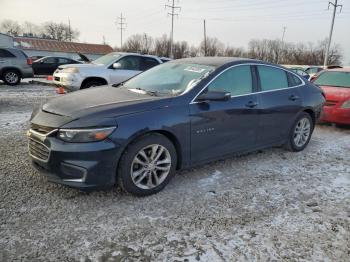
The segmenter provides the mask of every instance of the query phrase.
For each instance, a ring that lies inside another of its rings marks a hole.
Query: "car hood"
[[[326,96],[327,100],[341,100],[350,99],[350,88],[337,87],[329,86],[321,86],[321,88],[324,92]]]
[[[141,94],[129,91],[125,88],[118,88],[108,86],[104,87],[98,87],[71,93],[54,99],[43,105],[42,111],[58,115],[72,117],[81,117],[90,114],[112,109],[115,116],[121,115],[126,113],[130,113],[130,106],[133,105],[158,100],[161,98],[148,95]],[[143,111],[138,107],[133,107],[133,111]],[[149,105],[142,110],[148,109],[153,105]],[[128,107],[128,111],[124,109]]]

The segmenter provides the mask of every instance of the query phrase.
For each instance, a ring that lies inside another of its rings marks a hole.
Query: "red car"
[[[350,125],[350,69],[341,69],[333,69],[325,70],[321,72],[314,78],[312,80],[313,83],[321,87],[325,94],[326,98],[326,102],[323,108],[320,121],[323,122],[327,122],[339,124]]]

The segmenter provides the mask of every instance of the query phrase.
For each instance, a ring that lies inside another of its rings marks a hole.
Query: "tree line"
[[[5,19],[0,24],[0,32],[13,36],[40,37],[40,38],[51,39],[61,41],[73,41],[78,40],[80,33],[77,29],[72,28],[67,24],[63,23],[47,22],[41,24],[37,24],[29,22],[25,22],[21,24],[15,21],[9,19]]]
[[[221,56],[238,57],[258,59],[273,63],[303,65],[323,65],[327,43],[327,39],[313,43],[298,43],[282,42],[281,40],[261,39],[252,39],[248,44],[248,48],[239,48],[224,44],[218,39],[214,37],[207,37],[206,41],[203,40],[198,46],[191,45],[186,41],[176,41],[173,45],[173,56],[175,59],[199,56]],[[119,51],[134,52],[156,55],[162,57],[168,57],[170,49],[170,40],[165,34],[162,37],[154,38],[146,34],[136,34],[129,37],[124,43],[122,48],[114,48]],[[337,44],[331,46],[328,63],[330,65],[337,65],[341,64],[342,56],[342,51],[339,45]]]
[[[176,59],[188,57],[203,56],[224,56],[250,58],[258,59],[274,63],[284,64],[317,65],[322,65],[324,60],[327,43],[327,39],[313,43],[298,43],[282,42],[281,40],[261,39],[252,39],[248,44],[248,48],[239,48],[224,44],[218,39],[214,37],[207,37],[205,42],[204,40],[197,46],[191,45],[186,41],[175,41],[173,45],[173,57]],[[47,22],[39,25],[29,22],[25,22],[21,24],[8,18],[0,23],[0,32],[14,36],[20,36],[39,37],[49,39],[54,39],[60,41],[73,41],[78,40],[80,33],[77,29],[72,29],[68,24],[51,22]],[[162,57],[170,57],[170,40],[168,36],[164,34],[163,36],[154,38],[145,33],[143,34],[136,34],[129,37],[125,42],[121,48],[115,48],[115,50],[129,52],[133,52],[151,54]],[[333,65],[337,65],[341,64],[342,56],[342,51],[339,45],[336,44],[331,47],[330,51],[328,64]]]

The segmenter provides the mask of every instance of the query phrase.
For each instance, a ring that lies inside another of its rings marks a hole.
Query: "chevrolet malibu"
[[[193,166],[224,158],[233,154],[247,152],[274,146],[283,146],[291,151],[297,152],[303,150],[308,144],[325,100],[320,88],[308,82],[296,74],[282,67],[256,60],[233,58],[220,58],[207,57],[175,60],[155,67],[115,87],[109,86],[80,91],[54,99],[33,112],[31,119],[31,127],[28,132],[30,156],[34,166],[48,177],[51,181],[82,189],[106,188],[117,184],[125,191],[135,195],[142,196],[153,194],[162,190],[174,175],[176,170]]]

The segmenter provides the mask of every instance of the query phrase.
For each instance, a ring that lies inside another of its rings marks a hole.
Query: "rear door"
[[[231,92],[232,98],[228,101],[213,101],[197,102],[195,101],[190,104],[191,126],[191,160],[193,164],[203,162],[235,152],[247,150],[255,147],[256,139],[256,133],[259,127],[258,99],[258,95],[254,93],[256,84],[255,77],[252,76],[251,66],[247,65],[239,65],[226,70],[208,85],[208,87],[202,92],[211,91],[222,91]]]
[[[261,122],[261,128],[258,134],[258,143],[264,145],[270,145],[285,140],[289,133],[291,126],[294,121],[296,116],[300,111],[302,107],[301,97],[299,87],[301,86],[302,82],[300,78],[284,70],[277,67],[266,65],[257,65],[256,68],[260,88],[259,97],[261,113],[260,124]]]
[[[159,65],[159,63],[156,59],[149,57],[142,57],[141,60],[141,71],[145,71],[155,66]]]
[[[116,69],[115,70],[112,65],[108,68],[110,80],[110,84],[118,84],[125,81],[141,72],[141,57],[139,56],[135,56],[129,55],[131,56],[125,56],[115,62],[121,64],[121,67]]]

